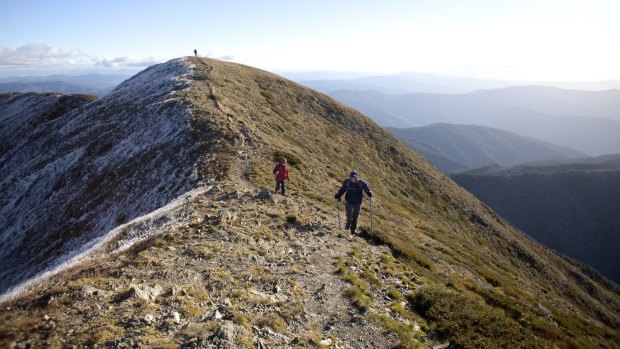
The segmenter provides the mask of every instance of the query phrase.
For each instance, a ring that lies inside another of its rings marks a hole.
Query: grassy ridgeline
[[[477,327],[471,325],[474,315],[454,309],[480,309],[494,319],[502,319],[519,330],[502,334],[507,342],[517,343],[528,338],[537,343],[562,342],[584,347],[591,345],[587,337],[604,339],[618,334],[611,329],[618,326],[618,297],[582,274],[579,268],[516,231],[478,201],[366,117],[330,98],[272,74],[244,66],[216,61],[192,59],[199,75],[207,77],[194,83],[194,87],[204,85],[209,94],[191,95],[197,106],[211,111],[211,115],[226,120],[232,129],[243,125],[255,138],[255,155],[248,172],[250,180],[263,187],[272,188],[271,169],[274,156],[285,154],[292,162],[290,186],[292,194],[323,205],[325,211],[331,210],[335,204],[332,196],[351,169],[358,170],[376,194],[372,239],[388,245],[404,263],[404,269],[424,281],[428,288],[408,299],[424,301],[426,307],[419,312],[444,335],[472,347],[485,331],[492,332],[498,321],[485,321]],[[558,326],[541,316],[540,305],[551,311]],[[362,224],[367,223],[368,201],[363,208]],[[454,291],[458,292],[458,297],[437,297]]]

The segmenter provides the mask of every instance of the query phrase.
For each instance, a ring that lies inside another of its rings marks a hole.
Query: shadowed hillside
[[[167,173],[131,169],[115,174],[138,185],[147,179],[168,182],[183,199],[141,219],[119,226],[117,240],[132,230],[135,244],[125,251],[103,246],[104,253],[42,281],[22,298],[3,304],[11,308],[1,315],[0,339],[6,344],[28,342],[37,345],[92,345],[170,347],[350,347],[354,348],[425,347],[448,343],[455,347],[617,347],[620,305],[617,295],[586,275],[580,268],[508,226],[489,209],[368,118],[326,96],[269,73],[241,65],[206,59],[187,58],[153,67],[133,78],[148,85],[162,80],[154,76],[163,69],[187,78],[187,86],[155,95],[142,108],[166,105],[166,111],[187,106],[187,120],[173,123],[176,131],[188,129],[190,142],[157,148],[149,139],[135,142],[147,159],[169,148],[180,154],[195,145],[197,161],[174,162],[173,169],[190,174],[186,182]],[[372,231],[368,201],[363,206],[359,236],[339,230],[334,194],[351,169],[358,170],[374,191]],[[286,155],[292,167],[287,197],[271,195],[273,159]],[[153,130],[148,115],[109,113],[109,120],[135,118],[138,130]],[[137,111],[121,101],[117,109]],[[182,75],[184,65],[189,63],[189,73]],[[179,115],[163,114],[166,121]],[[69,114],[76,123],[80,114]]]
[[[620,248],[620,200],[620,156],[616,155],[597,158],[573,164],[546,166],[521,166],[513,168],[496,168],[482,169],[451,175],[454,180],[474,194],[512,224],[539,241],[559,252],[592,266],[617,283],[620,283],[620,258],[617,252]]]
[[[495,163],[506,166],[522,163],[552,159],[561,160],[582,157],[586,155],[569,148],[559,146],[538,140],[518,135],[508,131],[475,125],[461,125],[440,123],[421,127],[404,129],[388,128],[389,131],[415,151],[422,155],[440,170],[447,173],[482,167],[491,163]]]

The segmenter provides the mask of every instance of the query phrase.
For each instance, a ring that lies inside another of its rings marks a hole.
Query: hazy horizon
[[[620,83],[620,79],[586,80],[563,81],[543,80],[494,79],[481,78],[473,76],[463,76],[432,73],[426,73],[411,71],[405,71],[389,73],[358,72],[342,71],[318,70],[282,71],[263,69],[293,80],[300,81],[327,80],[352,80],[371,77],[383,77],[413,75],[425,75],[438,77],[470,79],[486,81],[499,81],[514,84],[514,86],[521,86],[531,84],[556,84],[561,85],[573,83],[593,83],[616,82]],[[0,70],[0,80],[25,78],[41,78],[59,76],[77,76],[92,75],[115,76],[125,76],[130,77],[151,66],[151,65],[142,68],[128,69],[79,69],[35,70],[5,71]]]

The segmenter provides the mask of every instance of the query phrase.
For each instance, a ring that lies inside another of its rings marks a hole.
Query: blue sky
[[[595,80],[620,79],[620,0],[509,0],[327,1],[319,0],[213,1],[93,0],[85,1],[1,0],[0,9],[0,74],[95,69],[112,73],[121,69],[142,67],[176,57],[188,55],[196,48],[200,55],[230,60],[277,72],[329,70],[386,73],[408,71],[502,79],[541,80]]]

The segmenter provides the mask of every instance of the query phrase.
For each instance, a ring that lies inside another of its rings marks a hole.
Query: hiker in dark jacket
[[[346,191],[345,200],[345,204],[347,220],[346,222],[345,229],[350,229],[351,233],[354,233],[357,226],[357,221],[360,211],[361,205],[363,198],[363,192],[365,192],[369,198],[372,198],[372,192],[366,183],[359,179],[357,172],[352,171],[348,179],[345,180],[341,188],[335,196],[338,201]]]
[[[284,158],[282,158],[272,171],[275,176],[276,186],[275,192],[277,193],[281,187],[281,194],[285,196],[285,182],[289,177],[289,169],[287,164],[287,160]]]

